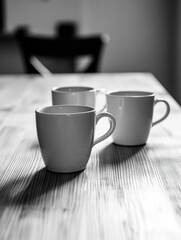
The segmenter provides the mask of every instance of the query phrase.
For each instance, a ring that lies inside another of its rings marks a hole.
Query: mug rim
[[[133,97],[133,98],[154,97],[155,95],[155,93],[146,91],[144,91],[130,90],[132,91],[128,90],[123,91],[115,90],[111,90],[106,92],[106,96],[120,97],[129,98]]]
[[[69,115],[86,114],[94,112],[96,112],[96,111],[93,107],[81,105],[65,104],[63,105],[51,105],[43,107],[40,107],[35,110],[36,113],[39,114],[52,116]],[[51,109],[55,109],[57,108],[59,109],[64,108],[68,108],[77,109],[75,108],[79,109],[82,108],[82,111],[78,111],[74,112],[73,111],[67,112],[53,112],[47,111],[47,112],[45,111]]]
[[[63,87],[58,86],[54,86],[52,89],[52,92],[60,93],[64,94],[71,93],[75,93],[86,92],[95,91],[95,88],[87,86],[61,86]],[[67,90],[70,89],[69,91]],[[76,88],[76,92],[75,90]]]

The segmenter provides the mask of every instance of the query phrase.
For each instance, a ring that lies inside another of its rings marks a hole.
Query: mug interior
[[[55,105],[53,106],[49,106],[37,109],[36,112],[43,114],[47,114],[51,115],[51,114],[55,115],[68,114],[78,114],[90,112],[94,112],[95,110],[94,108],[86,106],[74,105]]]
[[[151,92],[139,91],[111,91],[107,92],[108,97],[109,96],[122,97],[146,97],[155,96],[155,94]]]
[[[52,91],[64,93],[71,92],[75,92],[90,91],[94,89],[91,87],[77,86],[70,86],[68,87],[54,87],[52,90]]]

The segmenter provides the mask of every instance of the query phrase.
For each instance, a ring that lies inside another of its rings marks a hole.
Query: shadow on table
[[[74,180],[79,176],[81,172],[65,174],[56,173],[48,171],[45,167],[37,172],[33,175],[22,178],[20,178],[6,182],[0,187],[0,215],[3,210],[2,206],[36,206],[42,205],[46,206],[49,198],[52,202],[56,197],[55,195],[61,192],[64,187],[70,182]]]
[[[101,167],[112,166],[116,166],[122,164],[123,164],[127,161],[134,160],[132,159],[136,156],[135,155],[141,154],[140,153],[145,147],[145,145],[138,146],[134,146],[128,147],[130,146],[125,146],[117,145],[113,143],[112,143],[108,145],[99,153],[99,166]]]

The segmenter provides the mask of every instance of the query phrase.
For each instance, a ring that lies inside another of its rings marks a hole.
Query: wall
[[[7,31],[12,31],[17,25],[21,24],[30,25],[32,31],[41,33],[52,34],[55,22],[61,20],[76,20],[79,24],[81,33],[86,33],[105,32],[109,34],[111,40],[106,50],[105,56],[102,67],[102,72],[118,72],[135,71],[152,72],[162,83],[166,88],[170,89],[170,80],[172,72],[170,67],[172,62],[170,34],[171,34],[170,22],[171,18],[170,11],[170,5],[172,1],[166,0],[80,0],[6,0],[6,13],[7,17],[6,26]]]
[[[82,0],[6,0],[6,28],[8,32],[12,31],[17,25],[28,25],[31,29],[31,31],[36,33],[51,34],[54,32],[54,26],[57,21],[66,20],[74,20],[78,22],[82,21]]]
[[[169,88],[170,70],[170,63],[171,59],[170,54],[170,27],[171,22],[170,7],[170,1],[168,0],[121,0],[86,0],[86,4],[84,4],[84,31],[98,32],[101,31],[106,32],[110,35],[111,40],[105,60],[103,71],[108,71],[112,72],[117,71],[148,71],[153,72],[156,76],[165,86]]]

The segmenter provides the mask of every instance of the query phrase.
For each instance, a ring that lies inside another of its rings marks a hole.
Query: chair
[[[0,74],[20,74],[25,73],[25,68],[24,64],[23,57],[21,54],[21,50],[18,43],[16,37],[15,39],[14,35],[9,35],[1,34],[0,37]]]
[[[74,21],[60,21],[55,24],[55,32],[56,36],[61,37],[61,38],[64,37],[69,38],[77,36],[78,32],[78,24]]]
[[[24,58],[27,73],[38,73],[43,75],[45,70],[45,72],[56,73],[77,73],[75,72],[90,73],[97,72],[99,71],[103,49],[105,45],[109,39],[107,35],[83,36],[79,37],[65,38],[55,37],[39,36],[27,35],[19,36],[19,40],[22,51]]]

